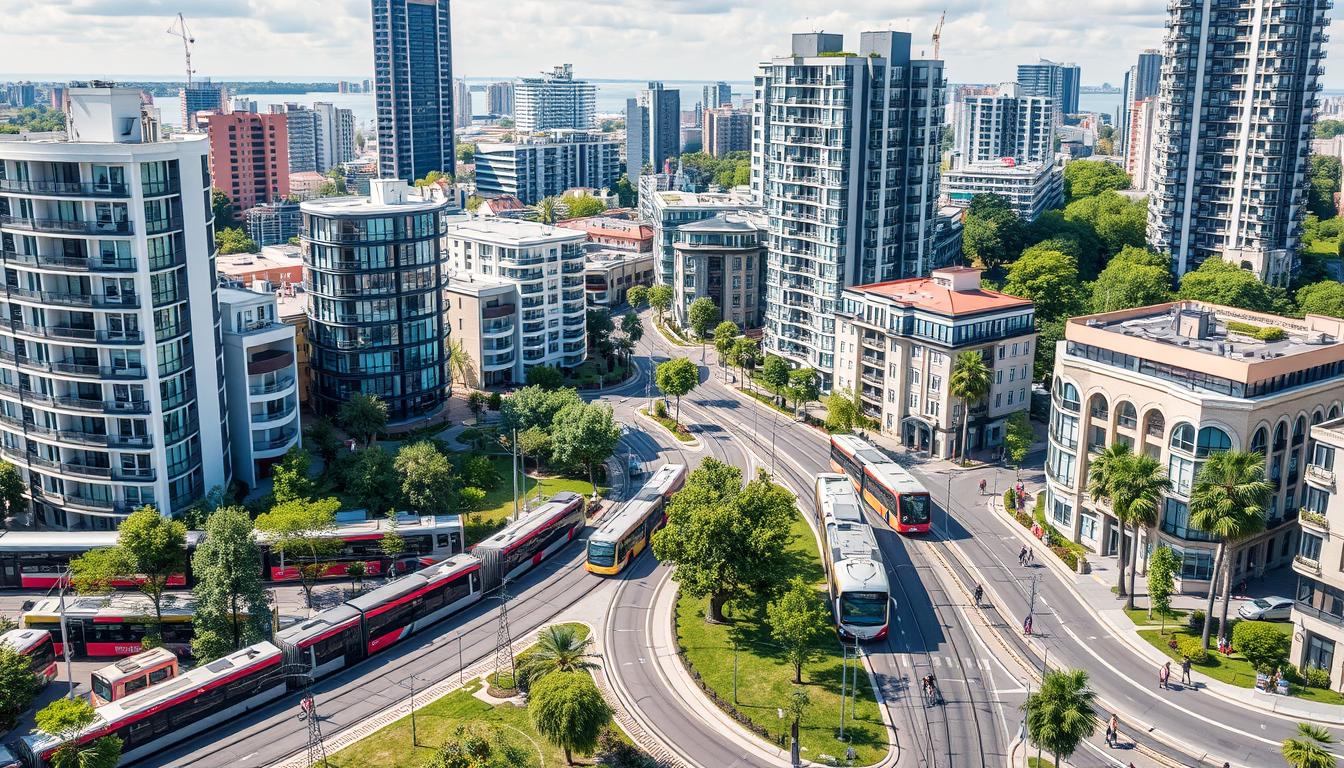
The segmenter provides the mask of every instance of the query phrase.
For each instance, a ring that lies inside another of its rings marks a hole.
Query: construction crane
[[[179,12],[174,23],[166,32],[182,39],[183,44],[186,70],[186,80],[187,88],[191,89],[193,71],[191,63],[191,46],[195,41],[188,27],[183,14]]]
[[[939,59],[942,31],[946,15],[945,9],[941,14],[938,22],[932,35],[933,49],[933,59]]]

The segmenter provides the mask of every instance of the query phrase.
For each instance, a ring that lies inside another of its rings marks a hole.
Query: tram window
[[[125,686],[125,692],[128,694],[146,688],[148,685],[148,681],[144,676],[127,680]]]
[[[165,667],[165,668],[153,671],[149,675],[149,684],[155,684],[161,682],[169,677],[171,673],[171,667]]]

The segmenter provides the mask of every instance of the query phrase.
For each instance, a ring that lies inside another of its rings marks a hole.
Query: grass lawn
[[[1027,764],[1029,768],[1055,768],[1055,763],[1051,759],[1046,757],[1038,758],[1033,755],[1028,757]]]
[[[502,479],[499,487],[487,493],[481,509],[467,514],[464,521],[466,544],[469,546],[485,538],[502,528],[513,511],[513,487],[510,475],[510,456],[492,456],[491,460]],[[572,479],[560,477],[546,477],[520,476],[519,493],[529,493],[535,499],[539,491],[545,498],[561,491],[570,491],[586,496],[592,493],[592,487],[586,479]],[[605,493],[607,489],[599,484],[598,490],[599,494]]]
[[[533,768],[538,765],[537,750],[541,752],[546,766],[564,766],[564,751],[546,743],[532,727],[526,708],[509,703],[493,707],[472,695],[483,686],[479,679],[458,690],[418,710],[416,714],[416,746],[412,748],[410,717],[403,718],[331,756],[329,762],[331,768],[364,768],[371,765],[386,768],[420,768],[432,758],[437,748],[451,737],[460,725],[477,724],[506,733],[520,746],[531,748],[532,764],[521,768]],[[586,634],[587,628],[581,625],[574,625]]]
[[[1148,609],[1144,607],[1136,607],[1133,611],[1124,611],[1136,626],[1160,625],[1162,621],[1161,616],[1154,612],[1152,619],[1148,618]],[[1174,625],[1183,625],[1189,612],[1182,609],[1173,609],[1167,613],[1166,622],[1169,631]]]
[[[732,701],[733,641],[738,640],[738,710],[766,729],[773,740],[788,733],[787,722],[778,718],[776,709],[787,705],[788,696],[794,687],[792,666],[774,654],[763,605],[754,600],[743,601],[750,609],[732,605],[729,625],[710,625],[703,619],[709,600],[682,596],[678,604],[678,640],[688,660],[706,685],[726,701]],[[841,650],[834,634],[827,633],[817,644],[820,659],[803,667],[804,688],[810,699],[800,731],[804,759],[820,762],[821,754],[844,757],[846,745],[836,739],[839,722],[841,677]],[[845,731],[857,753],[856,765],[874,764],[887,753],[887,736],[866,672],[860,672],[857,715],[847,720]],[[824,578],[814,535],[801,516],[794,521],[790,551],[791,570],[821,588]]]
[[[645,410],[641,409],[641,413],[657,422],[681,442],[690,442],[694,441],[695,437],[688,432],[681,431],[686,428],[670,418],[660,417]]]
[[[665,322],[661,323],[655,321],[656,326],[667,341],[675,345],[686,347],[695,346],[695,344],[689,340],[673,327]]]
[[[1227,657],[1211,648],[1208,664],[1194,664],[1193,668],[1221,682],[1247,688],[1255,687],[1256,671],[1246,659],[1236,652]],[[1166,645],[1172,635],[1182,635],[1199,639],[1199,633],[1185,627],[1174,629],[1169,628],[1166,634],[1159,636],[1159,630],[1139,630],[1138,635],[1179,663],[1180,653]],[[1310,688],[1293,684],[1290,688],[1290,696],[1337,705],[1344,705],[1344,695],[1331,690]],[[1273,625],[1286,634],[1291,634],[1294,625],[1284,622]]]

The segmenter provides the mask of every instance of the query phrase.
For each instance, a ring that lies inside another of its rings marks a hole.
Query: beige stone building
[[[961,267],[935,269],[931,276],[845,288],[837,323],[837,353],[834,386],[857,393],[864,414],[879,421],[883,433],[897,436],[907,448],[945,459],[959,454],[965,404],[949,392],[955,356],[967,350],[980,351],[992,372],[994,385],[984,402],[971,406],[967,440],[971,451],[1001,446],[1006,422],[1013,413],[1028,409],[1035,347],[1034,309],[1031,301],[981,288],[980,270]]]
[[[504,281],[470,275],[450,278],[445,293],[445,308],[451,336],[462,348],[470,361],[465,372],[466,384],[473,388],[501,386],[524,379],[514,377],[520,366],[518,309],[519,299],[516,285]]]
[[[1333,688],[1344,679],[1344,652],[1337,653],[1337,648],[1344,644],[1344,535],[1344,502],[1339,495],[1336,484],[1335,461],[1337,452],[1344,455],[1344,419],[1334,419],[1312,427],[1310,434],[1310,458],[1305,468],[1306,496],[1299,518],[1300,536],[1293,567],[1299,576],[1292,621],[1300,630],[1294,632],[1290,661],[1296,665],[1324,669],[1330,672]]]
[[[1139,551],[1144,560],[1157,543],[1169,546],[1183,559],[1177,583],[1184,591],[1208,589],[1215,547],[1211,537],[1189,524],[1189,493],[1203,458],[1227,449],[1260,451],[1266,455],[1267,476],[1275,487],[1265,532],[1242,544],[1229,556],[1234,580],[1259,577],[1264,571],[1290,562],[1296,550],[1296,526],[1291,524],[1305,496],[1304,469],[1309,459],[1309,426],[1338,416],[1344,394],[1344,321],[1318,316],[1294,319],[1187,301],[1072,318],[1056,351],[1046,467],[1046,514],[1053,526],[1102,555],[1116,554],[1122,534],[1105,504],[1093,502],[1085,492],[1091,458],[1113,442],[1122,442],[1159,460],[1173,483],[1173,491],[1163,500],[1156,527],[1139,531]]]

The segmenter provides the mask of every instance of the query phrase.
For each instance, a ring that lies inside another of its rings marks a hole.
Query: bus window
[[[858,626],[881,626],[887,622],[887,594],[875,592],[846,592],[841,595],[840,602],[840,623]]]
[[[917,525],[929,522],[930,516],[930,497],[924,494],[901,494],[900,499],[900,520],[902,524]]]

